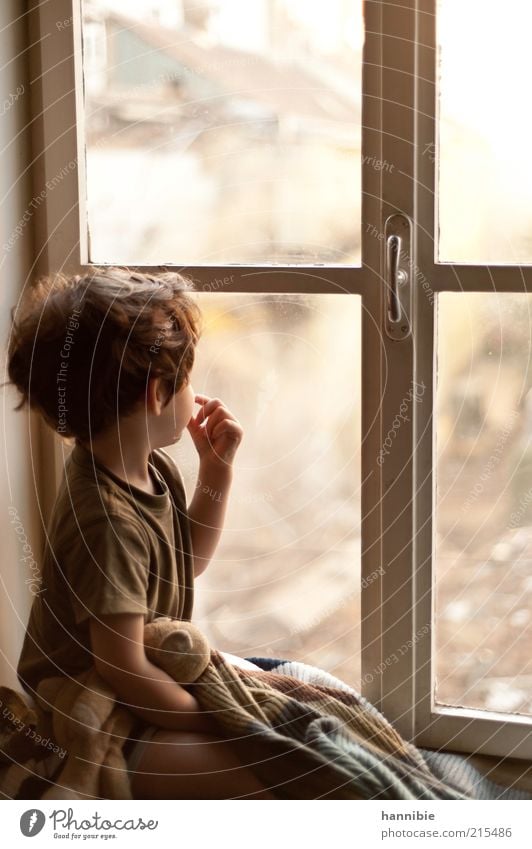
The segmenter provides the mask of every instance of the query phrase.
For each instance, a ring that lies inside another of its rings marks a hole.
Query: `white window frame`
[[[199,288],[213,279],[233,275],[228,291],[247,293],[331,293],[341,297],[362,296],[362,564],[362,612],[361,635],[362,693],[410,740],[421,746],[531,758],[532,720],[463,709],[436,709],[432,699],[432,561],[433,475],[432,388],[434,311],[428,299],[413,286],[414,335],[398,343],[388,338],[383,329],[386,290],[383,241],[379,236],[389,215],[399,211],[413,221],[413,263],[425,273],[434,292],[449,291],[509,291],[532,290],[532,268],[461,267],[459,281],[452,266],[434,262],[434,164],[423,152],[434,140],[434,22],[435,0],[364,0],[366,36],[363,59],[362,157],[362,267],[314,265],[256,265],[148,266],[130,265],[137,270],[156,271],[173,268],[193,277]],[[34,179],[35,195],[61,173],[62,177],[36,212],[36,274],[59,270],[71,273],[90,271],[86,228],[85,181],[84,145],[81,63],[80,0],[29,1],[33,103]],[[63,443],[43,424],[41,438],[50,461],[40,485],[45,520],[49,517],[65,458]],[[394,439],[394,450],[382,466],[377,463],[381,446],[414,379],[425,384],[424,403],[412,406],[412,420],[403,422]],[[381,160],[394,166],[377,170],[370,163]],[[398,655],[397,648],[411,643],[413,648]],[[71,161],[78,165],[65,172]]]
[[[434,292],[532,292],[532,266],[464,265],[436,262],[437,218],[434,201],[437,189],[435,166],[438,160],[436,100],[436,0],[418,0],[418,21],[416,31],[416,113],[417,119],[416,220],[424,224],[417,227],[417,264],[428,280]],[[532,760],[532,717],[439,705],[434,703],[434,646],[428,641],[421,641],[417,647],[415,685],[415,739],[418,744],[433,748],[442,747],[464,752],[472,751]],[[435,494],[433,470],[436,456],[433,423],[420,415],[414,420],[416,533],[414,538],[416,579],[415,608],[417,629],[434,616],[434,575],[425,566],[433,560],[433,525]],[[416,373],[430,388],[430,407],[433,407],[433,372],[435,361],[435,311],[421,295],[417,301],[416,324],[418,329],[417,342]],[[425,154],[434,151],[435,156]]]

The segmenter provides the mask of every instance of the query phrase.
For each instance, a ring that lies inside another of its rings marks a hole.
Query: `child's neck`
[[[148,460],[151,448],[145,435],[130,433],[135,429],[121,424],[120,427],[112,427],[92,438],[92,441],[82,443],[87,450],[91,451],[97,461],[126,482],[128,485],[135,486],[152,494],[156,492],[153,481],[149,473]]]

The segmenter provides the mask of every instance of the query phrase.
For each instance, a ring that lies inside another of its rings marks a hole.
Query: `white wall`
[[[2,59],[2,71],[0,75],[0,344],[1,383],[8,378],[5,372],[5,349],[10,329],[10,311],[30,278],[33,253],[33,222],[29,215],[21,233],[6,251],[6,245],[28,208],[32,196],[29,166],[31,161],[29,136],[30,78],[27,62],[26,3],[19,0],[2,0],[0,7],[0,55]],[[41,564],[41,527],[35,494],[35,478],[38,465],[38,445],[34,433],[33,417],[24,412],[12,412],[18,397],[11,387],[0,389],[1,408],[0,451],[0,684],[21,689],[16,678],[16,665],[33,596],[25,579],[34,576],[35,568],[28,559],[25,564],[20,558],[29,556],[23,545],[29,545],[37,565]]]

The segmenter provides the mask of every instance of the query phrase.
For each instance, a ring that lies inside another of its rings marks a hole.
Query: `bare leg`
[[[139,762],[131,780],[132,796],[137,799],[275,799],[249,768],[243,765],[229,742],[220,737],[196,732],[179,732],[160,729],[146,742]]]

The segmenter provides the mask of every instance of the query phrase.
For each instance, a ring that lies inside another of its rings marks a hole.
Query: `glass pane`
[[[204,314],[205,329],[198,347],[192,383],[195,392],[221,398],[240,421],[245,434],[235,461],[235,469],[227,517],[219,546],[209,568],[197,579],[194,618],[217,649],[245,657],[273,656],[316,664],[357,688],[360,684],[360,375],[361,313],[359,296],[240,295],[199,293],[198,298]],[[197,455],[188,433],[169,450],[183,472],[190,501],[196,484],[198,468]]]
[[[523,264],[532,262],[532,159],[525,148],[532,131],[532,114],[528,106],[530,83],[530,32],[532,28],[532,4],[527,0],[439,0],[437,13],[438,53],[439,149],[437,179],[439,214],[439,231],[436,255],[439,261],[472,264]],[[434,157],[434,152],[428,147],[424,154]]]
[[[532,296],[527,294],[444,293],[438,296],[437,390],[436,401],[437,491],[435,548],[436,610],[436,702],[497,711],[532,714],[532,487],[532,374],[530,369]]]
[[[208,264],[243,263],[360,265],[361,197],[361,76],[363,37],[362,0],[329,0],[326,5],[300,0],[139,0],[126,4],[118,0],[83,0],[82,11],[88,218],[90,262],[130,264]]]

